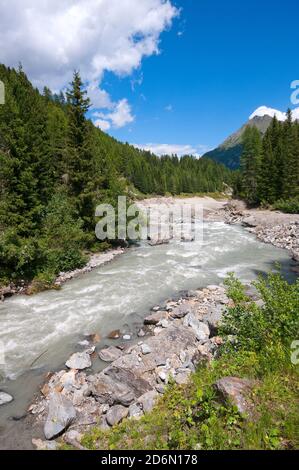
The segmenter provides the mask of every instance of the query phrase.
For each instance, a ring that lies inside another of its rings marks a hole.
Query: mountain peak
[[[251,120],[255,118],[256,117],[261,117],[268,116],[272,118],[276,117],[279,121],[285,121],[286,119],[286,113],[280,111],[266,106],[261,106],[258,108],[250,115],[249,120]]]

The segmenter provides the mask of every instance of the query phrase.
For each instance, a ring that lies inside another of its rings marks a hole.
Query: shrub
[[[227,279],[226,284],[228,287],[228,294],[234,302],[234,307],[230,308],[224,317],[221,334],[227,335],[234,335],[237,339],[233,342],[234,348],[252,351],[260,351],[276,343],[288,347],[293,340],[298,337],[299,325],[299,280],[293,285],[288,284],[279,274],[270,273],[264,280],[261,276],[259,280],[253,283],[259,293],[264,304],[263,306],[257,304],[246,297],[242,284],[232,275]]]
[[[276,209],[286,213],[294,214],[298,214],[299,212],[299,197],[295,198],[286,200],[281,199],[276,202],[273,207]]]

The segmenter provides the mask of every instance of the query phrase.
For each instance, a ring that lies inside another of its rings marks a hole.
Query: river
[[[119,328],[125,333],[129,333],[134,339],[145,315],[151,307],[183,290],[193,289],[223,282],[227,273],[233,271],[246,282],[255,278],[257,274],[266,272],[273,268],[275,262],[279,262],[286,277],[290,279],[295,276],[290,273],[290,257],[286,251],[258,242],[255,237],[240,227],[227,225],[221,222],[205,222],[204,227],[204,240],[202,245],[196,241],[192,243],[182,243],[174,241],[167,245],[152,247],[143,242],[138,246],[131,249],[108,265],[97,269],[65,284],[60,291],[47,291],[31,297],[16,296],[0,304],[0,342],[5,352],[5,364],[0,366],[3,379],[0,385],[0,389],[14,396],[13,402],[0,408],[0,448],[30,448],[31,437],[31,429],[25,426],[22,419],[30,402],[44,379],[47,372],[60,369],[69,355],[81,347],[77,345],[87,334],[100,333],[102,340],[99,347],[110,343],[105,338],[110,331]],[[94,372],[103,367],[99,360],[93,364]]]

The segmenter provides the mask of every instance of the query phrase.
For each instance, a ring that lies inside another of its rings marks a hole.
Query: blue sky
[[[94,105],[91,115],[96,125],[120,140],[152,148],[158,151],[201,154],[207,149],[215,147],[246,121],[256,108],[265,106],[284,111],[290,106],[291,82],[299,79],[299,42],[298,38],[299,0],[213,0],[49,0],[41,2],[34,0],[12,0],[5,2],[0,0],[0,45],[0,62],[16,68],[21,61],[30,79],[41,89],[46,85],[54,91],[65,89],[72,77],[74,69],[79,69]]]
[[[142,145],[147,143],[179,145],[188,145],[198,150],[215,147],[242,124],[257,107],[264,105],[285,111],[290,105],[290,83],[299,78],[299,2],[295,0],[268,0],[247,2],[232,0],[221,1],[195,0],[180,0],[173,3],[181,9],[180,17],[174,20],[172,27],[161,35],[160,54],[143,59],[141,68],[126,78],[118,78],[110,73],[105,75],[103,86],[116,99],[126,96],[130,102],[135,121],[121,129],[108,131],[118,139]],[[132,88],[132,79],[140,82]]]

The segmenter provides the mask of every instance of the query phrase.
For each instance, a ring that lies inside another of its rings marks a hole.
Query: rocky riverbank
[[[295,261],[299,262],[299,214],[286,214],[278,211],[274,211],[258,209],[248,209],[245,204],[241,201],[232,200],[220,209],[209,213],[206,220],[219,220],[224,221],[229,224],[240,224],[247,228],[251,233],[255,234],[260,241],[274,245],[274,246],[288,250]]]
[[[176,301],[170,300],[163,305],[154,307],[146,318],[134,344],[127,342],[123,343],[116,341],[114,345],[98,351],[92,341],[68,360],[65,369],[50,375],[35,403],[30,406],[29,411],[37,428],[43,427],[44,438],[32,440],[37,448],[47,448],[52,449],[59,445],[55,438],[79,448],[82,434],[97,425],[105,430],[126,418],[137,419],[152,409],[156,400],[163,394],[170,377],[179,385],[188,382],[190,375],[201,361],[211,361],[222,341],[217,335],[219,322],[229,302],[223,286],[210,286],[204,289],[189,292]],[[104,370],[94,374],[88,371],[96,355],[109,364]]]
[[[125,252],[125,248],[115,248],[102,253],[98,253],[91,255],[89,261],[83,268],[79,268],[73,271],[60,273],[59,275],[53,283],[51,287],[58,289],[64,284],[68,281],[90,272],[96,268],[106,265]],[[27,283],[24,281],[22,281],[17,285],[13,283],[3,288],[0,287],[0,301],[4,301],[6,297],[10,297],[14,295],[31,295],[37,292],[40,286],[36,286],[34,281],[31,283]],[[42,286],[40,290],[45,290]]]

